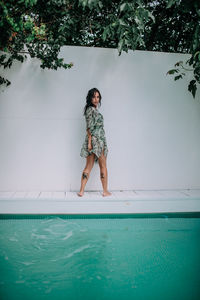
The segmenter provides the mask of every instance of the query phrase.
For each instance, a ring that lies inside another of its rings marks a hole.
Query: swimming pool
[[[146,299],[150,300],[163,299],[196,299],[200,299],[200,281],[199,277],[200,263],[200,215],[179,215],[161,214],[151,215],[115,216],[76,216],[48,215],[34,216],[0,215],[0,300],[23,300],[28,299],[57,300],[80,300],[85,299],[90,300],[111,300]]]

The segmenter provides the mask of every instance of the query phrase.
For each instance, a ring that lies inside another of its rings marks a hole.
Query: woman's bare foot
[[[104,196],[110,196],[112,194],[110,192],[106,191],[105,191],[101,194]]]
[[[81,191],[76,194],[80,197],[83,196],[84,192]]]

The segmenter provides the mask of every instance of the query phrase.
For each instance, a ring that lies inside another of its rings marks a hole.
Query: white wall
[[[85,165],[85,159],[80,156],[80,150],[85,137],[85,121],[83,113],[87,91],[91,88],[96,87],[102,92],[102,105],[99,110],[103,114],[105,129],[109,151],[107,159],[109,190],[149,189],[169,189],[200,188],[200,90],[195,98],[186,90],[190,77],[175,82],[172,76],[166,76],[167,71],[172,68],[179,59],[186,60],[190,55],[142,51],[130,51],[119,56],[117,50],[113,49],[78,47],[67,46],[62,49],[60,56],[65,58],[66,62],[74,62],[74,67],[69,70],[41,70],[38,60],[28,58],[25,63],[15,63],[14,68],[4,73],[13,83],[0,94],[0,190],[55,190],[79,190],[82,171]],[[101,185],[98,164],[95,164],[85,190],[101,190]]]

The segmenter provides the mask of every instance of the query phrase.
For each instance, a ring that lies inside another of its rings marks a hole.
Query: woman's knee
[[[102,157],[99,157],[98,161],[100,169],[102,168],[106,168],[106,160],[104,156],[100,156]]]
[[[83,173],[86,173],[85,177],[87,174],[89,178],[89,176],[94,164],[94,161],[88,161],[90,162],[87,161],[86,165],[83,171]]]
[[[104,154],[104,150],[102,150],[102,152],[98,160],[99,160],[100,163],[102,163],[106,164],[106,156]]]

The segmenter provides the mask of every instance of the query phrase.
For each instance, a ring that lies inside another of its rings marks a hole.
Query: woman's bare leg
[[[80,192],[76,194],[79,196],[83,196],[84,192],[85,186],[89,178],[90,173],[94,164],[95,158],[95,154],[93,153],[87,157],[86,160],[86,165],[82,173],[81,179],[81,183]]]
[[[101,156],[99,157],[98,161],[100,169],[100,176],[102,184],[103,190],[103,191],[102,195],[104,196],[108,196],[112,194],[107,190],[108,179],[108,175],[106,163],[106,157],[104,155],[104,151],[103,151]]]

